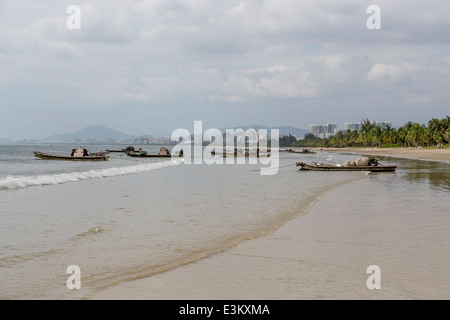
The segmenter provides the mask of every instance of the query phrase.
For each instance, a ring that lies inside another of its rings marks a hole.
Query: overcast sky
[[[307,129],[310,123],[337,123],[341,129],[345,122],[358,122],[366,118],[376,121],[391,121],[396,127],[410,120],[425,123],[433,117],[441,118],[450,114],[450,0],[398,0],[394,1],[328,0],[209,0],[107,0],[85,1],[46,0],[38,1],[0,1],[0,138],[44,138],[51,135],[75,131],[89,125],[100,124],[134,135],[170,132],[177,128],[193,129],[193,120],[203,120],[204,128],[221,128],[257,124],[269,126],[290,125]],[[365,11],[373,3],[381,8],[381,30],[369,30],[365,24],[370,15]],[[72,4],[81,8],[81,29],[70,30],[67,26],[67,8]]]

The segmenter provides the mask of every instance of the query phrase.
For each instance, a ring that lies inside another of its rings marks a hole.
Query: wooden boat
[[[224,157],[234,157],[243,156],[248,157],[251,155],[249,154],[256,155],[256,157],[260,157],[260,153],[251,153],[247,152],[243,153],[239,153],[235,151],[234,153],[230,152],[221,153],[217,153],[217,154],[221,154]],[[265,155],[268,157],[270,157],[270,154],[268,153],[261,153],[261,155]],[[212,155],[216,155],[216,152],[214,151],[211,152]]]
[[[301,162],[296,163],[300,170],[319,171],[360,171],[383,172],[394,172],[398,166],[370,165],[372,166],[340,166],[326,165],[314,163],[313,165],[309,165]]]
[[[171,154],[164,155],[154,154],[150,154],[137,152],[133,152],[131,153],[127,153],[127,155],[131,157],[148,158],[158,158],[171,157]]]
[[[167,148],[163,147],[161,149],[160,147],[160,152],[157,154],[149,154],[141,148],[137,151],[127,153],[127,155],[131,157],[148,158],[167,158],[172,157],[172,156]],[[181,151],[179,155],[181,158],[183,155],[183,153]]]
[[[106,161],[110,158],[109,157],[106,153],[98,153],[90,154],[83,148],[77,148],[79,149],[74,149],[71,156],[56,155],[44,153],[36,151],[34,153],[35,156],[42,159],[49,160],[58,160],[81,161]]]
[[[286,152],[292,153],[296,153],[305,154],[305,153],[310,154],[316,154],[316,152],[311,151],[307,149],[303,149],[300,151],[295,150],[291,149],[287,149]]]
[[[135,150],[134,147],[130,146],[124,149],[118,150],[108,150],[107,148],[106,152],[111,153],[126,153],[133,152]]]
[[[251,155],[256,155],[256,157],[260,157],[260,155],[270,157],[270,149],[266,148],[262,150],[266,151],[261,153],[259,148],[256,149],[256,152],[249,152],[249,150],[247,147],[245,150],[245,153],[243,149],[237,150],[239,149],[235,147],[234,152],[230,150],[224,150],[224,152],[219,152],[213,151],[212,150],[211,155],[217,155],[215,154],[221,155],[224,157],[236,157],[240,156],[241,157],[243,156],[248,157]]]

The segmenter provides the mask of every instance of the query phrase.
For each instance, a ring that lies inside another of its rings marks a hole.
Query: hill
[[[54,135],[43,140],[48,141],[54,141],[54,142],[79,139],[80,140],[106,140],[110,139],[117,140],[124,140],[134,138],[134,136],[129,135],[125,133],[106,127],[102,125],[92,125],[94,126],[89,126],[73,133]]]
[[[116,140],[114,141],[129,140],[135,138],[151,138],[157,136],[163,136],[161,135],[143,135],[139,137],[134,136],[100,125],[92,125],[94,126],[89,126],[78,131],[70,133],[53,135],[42,140],[49,142],[59,142],[80,140],[85,141],[91,140],[92,141],[101,141]],[[309,130],[297,128],[290,126],[270,127],[259,125],[248,125],[244,126],[238,126],[230,129],[242,129],[245,131],[251,128],[258,129],[279,129],[280,136],[290,134],[294,135],[298,138],[303,137]],[[219,129],[223,132],[227,129]],[[169,133],[166,137],[170,137]]]
[[[290,126],[280,126],[278,128],[280,131],[280,135],[286,135],[290,134],[294,135],[298,138],[303,138],[305,134],[309,133],[309,130],[307,129],[298,128]],[[278,129],[276,128],[278,127],[273,127],[273,129]]]

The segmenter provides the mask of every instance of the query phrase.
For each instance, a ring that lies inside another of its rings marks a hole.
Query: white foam
[[[153,163],[121,167],[117,167],[79,172],[66,173],[50,175],[24,176],[10,176],[0,180],[0,189],[17,189],[32,186],[53,185],[71,182],[75,182],[98,178],[111,177],[139,173],[177,165],[182,163],[182,161],[166,161],[162,162]]]

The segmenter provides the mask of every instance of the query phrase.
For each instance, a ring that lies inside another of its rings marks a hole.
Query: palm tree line
[[[439,147],[437,148],[448,147],[450,140],[450,116],[441,119],[433,118],[426,125],[410,121],[397,129],[390,126],[389,125],[383,128],[375,123],[366,119],[362,121],[360,130],[353,130],[339,131],[336,135],[326,138],[319,138],[311,133],[306,134],[304,139],[294,141],[290,135],[280,140],[280,146],[287,147],[384,147]]]

